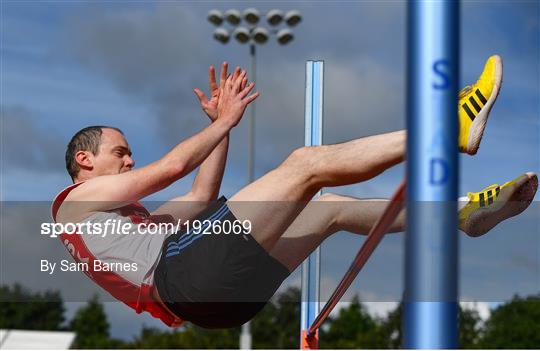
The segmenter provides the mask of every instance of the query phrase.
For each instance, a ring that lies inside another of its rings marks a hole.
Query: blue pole
[[[458,311],[458,245],[457,222],[458,170],[458,134],[457,99],[459,68],[459,2],[447,0],[417,1],[408,2],[407,104],[407,222],[405,266],[404,323],[404,347],[415,349],[445,349],[458,347],[457,315]]]
[[[322,144],[323,119],[323,93],[324,61],[307,61],[306,66],[305,116],[305,146],[314,146]],[[304,341],[310,326],[317,316],[319,312],[320,256],[320,248],[317,248],[302,264],[301,328],[300,339],[301,348],[308,346],[317,346],[315,345],[306,345]],[[319,191],[318,196],[322,193]]]

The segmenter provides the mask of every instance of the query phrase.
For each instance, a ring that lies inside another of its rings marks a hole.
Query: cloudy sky
[[[207,66],[218,66],[223,60],[249,69],[249,48],[232,41],[225,46],[212,39],[213,26],[205,19],[209,9],[244,9],[254,5],[263,13],[275,8],[300,10],[304,20],[294,29],[295,39],[290,45],[280,46],[273,40],[257,48],[257,89],[263,94],[257,101],[256,143],[256,177],[262,175],[279,164],[295,148],[303,145],[304,69],[306,59],[325,60],[325,119],[324,142],[329,144],[404,128],[405,115],[405,82],[406,28],[405,3],[399,1],[293,2],[176,2],[2,1],[1,17],[1,201],[16,201],[25,211],[10,209],[2,212],[2,283],[18,281],[28,286],[53,288],[64,285],[88,286],[84,275],[74,275],[62,283],[38,274],[35,260],[44,255],[66,255],[57,241],[36,241],[40,221],[46,220],[46,202],[70,182],[62,161],[66,145],[73,134],[84,126],[102,124],[123,128],[139,167],[154,161],[181,140],[197,132],[210,122],[200,109],[192,88],[207,88]],[[488,56],[498,53],[504,60],[504,81],[501,93],[493,110],[478,155],[461,157],[461,193],[476,191],[493,183],[503,183],[526,171],[540,172],[540,33],[540,4],[536,1],[473,1],[462,4],[461,86],[475,82]],[[483,238],[471,239],[461,234],[461,297],[493,304],[511,297],[514,293],[529,294],[540,290],[539,206],[535,203],[521,216],[503,223]],[[398,300],[402,290],[403,236],[398,234],[386,237],[351,290],[369,300],[389,302]],[[323,292],[328,296],[363,240],[342,232],[323,245]],[[247,121],[242,122],[231,134],[230,154],[222,189],[223,194],[230,197],[246,183]],[[404,166],[398,166],[369,182],[341,188],[335,191],[359,197],[389,197],[403,176]],[[131,310],[114,303],[107,304],[114,336],[129,337],[143,325],[159,325],[148,317],[132,318]],[[149,199],[163,200],[188,190],[194,178],[188,177]],[[299,284],[299,274],[293,274],[286,284]],[[38,208],[29,212],[30,201]]]

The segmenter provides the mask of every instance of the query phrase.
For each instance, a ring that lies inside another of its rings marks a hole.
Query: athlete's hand
[[[224,85],[227,77],[228,63],[223,61],[221,68],[220,78],[220,82],[219,87],[216,81],[215,70],[213,66],[209,66],[209,85],[211,97],[209,101],[204,93],[199,89],[195,87],[194,91],[198,98],[200,102],[201,106],[203,110],[213,122],[218,118],[218,105],[220,90]]]
[[[218,119],[223,119],[230,123],[232,127],[236,126],[240,121],[247,106],[259,96],[258,91],[250,95],[249,94],[254,87],[254,82],[247,84],[246,71],[237,67],[232,75],[228,76],[223,86],[220,90],[218,102]]]

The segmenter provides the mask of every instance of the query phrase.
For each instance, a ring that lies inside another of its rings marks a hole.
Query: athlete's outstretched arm
[[[155,215],[167,214],[173,216],[176,220],[180,219],[187,220],[192,219],[206,207],[208,202],[216,200],[218,196],[225,168],[229,143],[229,134],[227,134],[200,166],[196,177],[193,183],[191,191],[182,196],[171,199],[163,205],[156,209],[153,213]],[[194,89],[203,110],[214,124],[218,117],[218,110],[219,92],[223,88],[227,78],[227,71],[228,65],[225,61],[221,66],[220,83],[218,86],[215,76],[215,71],[212,65],[209,69],[209,84],[211,95],[209,100],[199,88]],[[234,74],[236,78],[241,73],[239,68],[235,69]],[[247,79],[245,77],[242,83],[242,88],[245,88]]]
[[[259,94],[248,95],[254,86],[251,84],[238,93],[245,77],[245,71],[234,80],[230,76],[226,82],[224,88],[226,99],[220,99],[219,114],[218,119],[202,131],[179,144],[159,160],[139,169],[119,174],[102,176],[90,179],[69,193],[66,202],[77,201],[76,213],[65,213],[70,219],[77,218],[95,211],[104,211],[120,207],[139,200],[166,187],[188,174],[201,164],[210,154],[234,126],[238,124],[248,104],[256,98]],[[227,92],[235,90],[237,94],[227,94]],[[59,212],[59,216],[63,215],[62,207]]]
[[[229,135],[227,135],[211,154],[201,165],[198,173],[194,181],[189,197],[191,201],[213,201],[218,197],[226,163],[229,143]],[[221,68],[220,81],[218,86],[215,76],[215,71],[212,65],[209,69],[209,85],[211,93],[211,100],[207,99],[203,92],[199,89],[194,90],[199,99],[201,106],[213,123],[218,119],[218,107],[220,91],[224,88],[227,77],[228,63],[224,62]],[[232,79],[236,80],[242,72],[238,66],[233,73]],[[242,79],[240,89],[245,89],[247,84],[247,78],[244,71],[244,78]]]
[[[190,196],[198,201],[212,201],[216,199],[219,193],[226,163],[229,143],[229,135],[227,135],[202,164],[194,181]],[[201,90],[195,88],[195,92],[198,97],[203,109],[213,123],[218,119],[218,111],[219,93],[224,87],[227,77],[227,73],[228,63],[224,62],[221,68],[219,85],[217,84],[213,67],[209,67],[209,85],[211,93],[211,98],[209,101]],[[233,79],[237,79],[241,72],[238,66],[234,71]],[[244,89],[247,81],[248,80],[244,77],[241,88]]]

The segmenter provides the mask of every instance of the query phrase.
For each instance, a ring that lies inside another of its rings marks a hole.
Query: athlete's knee
[[[320,147],[302,147],[293,151],[278,168],[278,170],[284,178],[300,182],[306,190],[310,194],[309,199],[313,195],[320,189],[321,185],[319,174],[321,173],[320,166],[317,165],[317,158],[315,149]]]
[[[291,153],[287,159],[287,161],[297,163],[303,162],[307,160],[308,159],[311,152],[310,147],[301,147],[296,149]]]
[[[305,172],[314,172],[317,164],[317,154],[322,146],[314,146],[312,147],[301,147],[294,150],[287,158],[284,163],[285,166],[293,167]]]
[[[282,163],[280,166],[281,169],[285,169],[290,170],[296,174],[304,171],[303,163],[306,154],[303,147],[302,148],[296,149],[291,153],[289,155]]]

